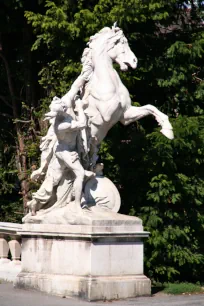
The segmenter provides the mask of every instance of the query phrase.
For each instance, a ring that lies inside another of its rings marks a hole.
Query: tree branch
[[[15,118],[14,123],[20,122],[21,123],[31,123],[33,121],[29,120],[25,120],[16,119]]]

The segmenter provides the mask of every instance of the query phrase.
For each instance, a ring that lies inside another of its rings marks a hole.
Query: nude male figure
[[[54,99],[50,106],[51,112],[47,113],[46,116],[49,120],[53,116],[55,116],[54,127],[54,132],[57,139],[54,145],[53,152],[53,156],[49,164],[44,182],[36,193],[33,193],[33,198],[27,205],[30,209],[32,215],[35,215],[37,210],[38,210],[49,201],[52,196],[53,188],[58,185],[63,175],[64,171],[68,168],[74,173],[75,177],[73,185],[75,197],[75,205],[77,214],[82,212],[81,204],[81,200],[84,178],[85,176],[90,177],[96,174],[90,171],[85,171],[80,162],[77,150],[77,137],[80,130],[86,128],[86,117],[83,110],[83,105],[80,99],[75,100],[75,109],[78,113],[78,120],[75,119],[75,114],[72,107],[67,108],[67,106],[59,99]]]

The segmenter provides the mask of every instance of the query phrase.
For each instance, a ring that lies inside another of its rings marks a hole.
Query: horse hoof
[[[169,139],[171,140],[174,139],[173,129],[172,131],[172,129],[162,128],[160,132]]]
[[[162,129],[173,129],[173,128],[169,120],[168,116],[166,116],[166,117],[161,123]]]

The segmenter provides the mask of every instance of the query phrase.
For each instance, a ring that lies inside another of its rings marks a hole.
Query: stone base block
[[[75,297],[83,299],[90,301],[103,300],[113,300],[118,299],[133,298],[139,296],[149,296],[151,293],[151,283],[149,279],[143,275],[139,276],[127,276],[115,277],[111,276],[97,277],[90,277],[57,275],[42,274],[34,273],[20,273],[15,284],[18,288],[29,289],[34,289],[46,292],[49,294],[62,296],[67,297]]]
[[[17,276],[21,271],[21,265],[16,265],[11,261],[4,263],[1,262],[1,259],[0,262],[0,280],[5,280],[3,281],[11,282],[15,281],[15,280]]]
[[[142,222],[139,218],[125,216],[118,214],[109,213],[107,219],[96,218],[91,220],[89,225],[64,225],[42,224],[25,224],[19,233],[22,237],[22,269],[15,282],[15,286],[22,288],[31,288],[46,292],[54,295],[79,297],[90,301],[97,300],[106,300],[130,298],[138,296],[150,295],[151,282],[143,274],[143,239],[150,234],[143,231]]]

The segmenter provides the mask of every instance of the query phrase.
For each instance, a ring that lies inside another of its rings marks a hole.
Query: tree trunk
[[[16,145],[18,169],[18,176],[20,180],[21,184],[21,193],[22,193],[24,209],[26,208],[28,198],[27,198],[29,187],[28,189],[27,174],[27,165],[25,147],[25,143],[23,133],[22,134],[20,123],[16,122],[15,125],[16,132],[17,136],[17,141]],[[3,61],[5,66],[6,71],[9,90],[10,95],[11,99],[11,103],[13,114],[13,116],[14,120],[18,118],[18,107],[14,92],[14,90],[11,75],[9,65],[7,60],[5,56],[0,52],[0,57]]]

